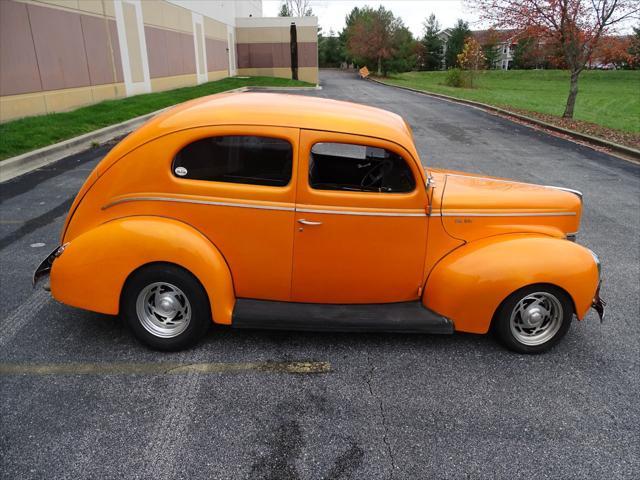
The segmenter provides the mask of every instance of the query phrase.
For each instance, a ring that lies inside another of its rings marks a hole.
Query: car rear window
[[[274,186],[286,186],[291,180],[293,151],[291,144],[286,140],[275,138],[256,136],[217,136],[202,139],[185,146],[174,158],[172,169],[174,175],[180,178],[221,182]]]
[[[317,143],[312,148],[309,166],[309,183],[312,188],[323,190],[338,190],[389,193],[404,193],[413,191],[415,187],[415,179],[409,167],[401,156],[383,148],[355,144],[335,143]]]

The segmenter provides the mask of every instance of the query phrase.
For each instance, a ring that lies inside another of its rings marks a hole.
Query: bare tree
[[[559,48],[570,71],[570,87],[563,117],[573,118],[575,103],[578,92],[578,79],[580,74],[588,64],[604,35],[612,32],[621,22],[638,14],[640,7],[638,0],[468,0],[480,14],[482,18],[491,21],[496,28],[515,28],[550,44],[555,43]]]
[[[313,14],[310,0],[283,0],[280,8],[279,16],[286,16],[299,17],[310,16]]]

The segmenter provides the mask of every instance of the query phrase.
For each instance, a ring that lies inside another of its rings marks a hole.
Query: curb
[[[367,80],[383,85],[410,91],[428,96],[466,105],[497,113],[508,117],[512,117],[525,122],[554,131],[584,142],[594,145],[604,147],[614,152],[624,155],[619,158],[636,163],[640,161],[640,151],[630,147],[607,141],[601,138],[595,137],[551,124],[535,118],[513,112],[497,107],[479,102],[457,98],[442,94],[434,93],[408,87],[390,84],[373,78],[367,78]]]
[[[105,127],[67,140],[0,161],[0,184],[37,169],[44,167],[73,154],[92,148],[95,143],[104,143],[129,133],[156,115],[171,107],[170,106],[123,122]],[[218,93],[227,93],[253,91],[322,90],[321,85],[310,87],[253,87],[247,86]]]
[[[51,145],[0,161],[0,184],[36,169],[44,167],[65,157],[93,147],[95,143],[103,143],[130,132],[163,110],[163,109],[131,119],[121,123],[109,126]]]
[[[284,86],[280,87],[274,86],[255,86],[241,87],[246,89],[246,91],[256,91],[254,92],[263,91],[272,91],[276,92],[281,91],[317,91],[322,90],[322,86],[318,84],[314,86],[308,87],[290,87]],[[222,93],[228,93],[226,92],[219,92]]]

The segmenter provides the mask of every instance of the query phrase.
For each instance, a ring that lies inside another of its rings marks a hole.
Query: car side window
[[[369,192],[398,193],[405,193],[413,191],[415,187],[415,180],[410,168],[401,156],[383,148],[352,144],[338,143],[317,143],[312,147],[309,165],[309,183],[312,188],[322,190],[339,190]]]
[[[292,146],[287,140],[269,137],[232,135],[205,138],[187,145],[175,156],[172,166],[173,174],[179,178],[269,186],[285,186],[291,181],[293,151]]]

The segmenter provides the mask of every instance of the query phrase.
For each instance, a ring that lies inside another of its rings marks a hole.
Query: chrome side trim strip
[[[562,216],[575,216],[576,212],[531,212],[487,213],[465,212],[450,212],[444,211],[440,213],[432,213],[428,215],[426,212],[380,211],[358,211],[300,208],[281,206],[260,205],[229,202],[153,196],[148,196],[144,197],[128,197],[119,199],[106,204],[101,208],[104,210],[119,204],[142,201],[149,201],[182,203],[256,209],[295,212],[360,216],[405,217],[424,217],[428,216],[439,217],[517,217]]]
[[[440,216],[447,217],[536,217],[559,216],[575,216],[576,212],[526,212],[492,213],[458,212],[442,212]]]
[[[579,197],[582,203],[583,197],[583,193],[577,190],[569,188],[563,187],[545,185],[544,187],[549,188],[551,188],[564,191],[575,194],[575,195]]]
[[[332,210],[316,209],[296,208],[296,212],[311,213],[344,215],[363,216],[374,216],[397,217],[425,217],[427,216],[426,212],[422,213],[389,212],[380,211],[376,212],[360,211]]]
[[[165,202],[184,203],[204,205],[220,206],[245,208],[269,210],[286,211],[295,212],[295,207],[273,206],[248,204],[229,202],[224,202],[193,199],[189,199],[166,197],[129,197],[116,200],[105,205],[101,208],[104,210],[116,205],[124,203],[143,201],[152,201]]]

